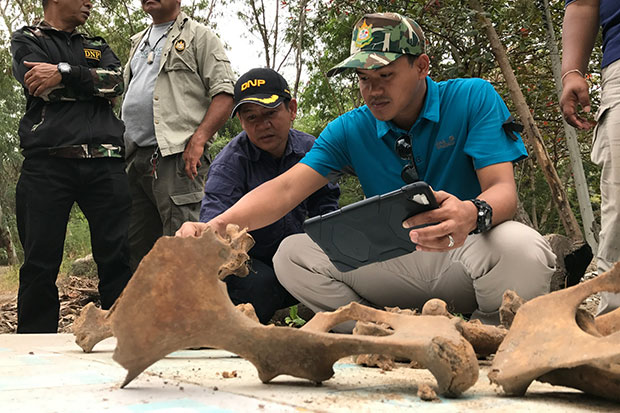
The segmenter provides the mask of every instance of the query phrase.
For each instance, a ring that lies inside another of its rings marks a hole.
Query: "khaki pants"
[[[551,277],[554,271],[556,258],[549,245],[539,233],[524,225],[510,221],[501,224],[484,234],[469,236],[463,246],[445,253],[415,252],[383,262],[371,264],[349,272],[340,272],[331,263],[323,251],[305,234],[298,234],[287,237],[281,244],[273,260],[277,276],[281,284],[298,300],[316,312],[323,311],[332,311],[352,301],[379,308],[397,306],[403,308],[421,308],[426,301],[432,298],[440,298],[446,302],[450,311],[467,314],[488,324],[499,324],[498,310],[505,290],[512,289],[526,300],[549,292]],[[345,333],[351,330],[355,323],[344,323],[335,329]]]
[[[601,103],[597,116],[598,124],[594,131],[594,140],[591,155],[591,160],[602,168],[600,185],[601,193],[601,230],[599,236],[599,245],[597,253],[598,270],[599,274],[610,269],[614,263],[620,261],[620,61],[616,61],[602,70],[602,86]],[[607,312],[620,307],[620,294],[602,293],[599,314]]]
[[[182,158],[182,153],[162,157],[161,152],[157,150],[156,168],[157,180],[153,173],[153,165],[151,160],[156,147],[139,148],[127,158],[127,170],[132,200],[132,207],[129,228],[130,267],[134,272],[143,257],[148,253],[158,238],[162,236],[173,236],[178,228],[186,221],[198,221],[201,202],[203,196],[206,177],[210,163],[207,150],[201,159],[202,166],[198,170],[198,174],[193,181],[185,173],[185,164]]]

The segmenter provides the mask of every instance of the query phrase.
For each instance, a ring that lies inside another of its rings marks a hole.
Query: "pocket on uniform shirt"
[[[203,193],[202,191],[173,194],[169,196],[172,202],[171,208],[169,208],[169,219],[165,220],[164,229],[164,235],[173,235],[184,222],[193,221],[198,221],[200,208]]]
[[[217,62],[210,70],[212,71],[211,78],[215,79],[220,78],[226,78],[231,79],[235,77],[234,73],[232,73],[232,69],[230,64],[230,60],[224,52],[219,52],[217,51],[213,53],[213,56]]]
[[[196,192],[192,192],[181,194],[170,195],[172,202],[177,206],[183,206],[191,204],[199,203],[202,201],[203,193],[200,191]]]
[[[226,62],[230,63],[230,61],[227,55],[223,52],[221,52],[215,51],[213,54],[214,58],[219,62]]]

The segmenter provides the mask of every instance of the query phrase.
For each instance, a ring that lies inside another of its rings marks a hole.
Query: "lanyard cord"
[[[174,21],[170,23],[170,24],[164,33],[160,36],[152,47],[150,45],[149,39],[150,37],[153,26],[153,24],[150,25],[149,29],[144,42],[141,48],[142,51],[148,46],[150,49],[148,53],[147,60],[147,64],[152,64],[154,60],[154,51],[160,41],[168,35],[174,25]]]

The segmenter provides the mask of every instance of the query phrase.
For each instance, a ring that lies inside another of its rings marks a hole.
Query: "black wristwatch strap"
[[[475,205],[478,211],[477,214],[477,227],[469,234],[478,234],[483,233],[489,230],[492,226],[492,208],[489,204],[482,200],[478,199],[471,199],[470,201]]]

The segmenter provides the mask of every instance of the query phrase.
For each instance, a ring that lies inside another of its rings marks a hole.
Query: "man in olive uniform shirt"
[[[229,61],[217,36],[204,26],[191,19],[180,10],[180,0],[141,1],[144,11],[152,17],[152,23],[148,28],[132,37],[130,56],[124,73],[127,89],[122,108],[122,117],[126,126],[125,140],[127,148],[127,161],[132,200],[129,240],[131,255],[130,264],[133,270],[161,235],[173,235],[183,222],[198,220],[205,179],[210,162],[206,148],[219,128],[224,124],[232,109],[234,77]]]

